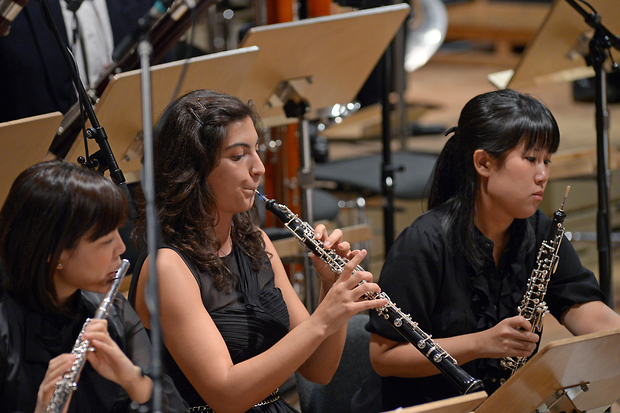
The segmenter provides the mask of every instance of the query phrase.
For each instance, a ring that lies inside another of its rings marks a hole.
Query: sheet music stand
[[[598,204],[597,221],[597,246],[599,253],[599,277],[601,288],[606,297],[606,304],[613,309],[614,303],[612,283],[611,234],[610,203],[609,199],[610,185],[609,152],[608,132],[609,128],[606,91],[606,77],[603,63],[606,57],[602,56],[600,42],[608,34],[612,34],[607,38],[616,38],[620,30],[620,22],[617,18],[620,12],[620,3],[616,0],[588,0],[602,21],[596,31],[585,19],[592,11],[583,9],[581,5],[573,0],[556,0],[543,25],[525,52],[522,60],[514,72],[506,71],[489,75],[489,80],[500,88],[508,87],[519,88],[554,81],[568,81],[590,76],[596,75],[596,96],[597,168]],[[618,50],[611,50],[615,62],[620,56]],[[616,49],[620,41],[615,41]],[[586,64],[593,65],[586,68]]]
[[[302,191],[302,218],[312,224],[311,198],[309,185],[313,182],[310,157],[309,141],[303,121],[317,116],[318,111],[339,103],[346,104],[353,100],[408,14],[410,9],[409,4],[394,5],[292,22],[257,27],[250,29],[242,41],[241,46],[258,46],[261,51],[252,69],[239,88],[238,95],[242,100],[253,100],[261,115],[264,126],[273,126],[300,122],[302,172],[298,178]],[[291,103],[304,105],[289,113],[285,109],[285,105]],[[347,39],[345,48],[341,39]],[[381,30],[370,30],[370,28],[381,28]]]
[[[528,413],[536,411],[545,412],[575,411],[580,412],[601,412],[614,403],[620,396],[620,328],[556,341],[549,344],[540,351],[476,409],[475,413]]]
[[[128,183],[140,181],[142,149],[142,139],[141,84],[140,69],[115,75],[109,83],[95,107],[95,113],[108,136],[110,145],[119,165],[125,176]],[[258,47],[249,47],[231,51],[216,53],[191,59],[179,94],[199,89],[211,89],[216,91],[235,95],[238,88],[252,66],[258,54]],[[174,62],[153,66],[151,70],[152,88],[152,106],[154,116],[158,117],[170,102],[185,61]],[[83,139],[77,139],[66,158],[75,163],[78,156],[84,156],[84,146]]]
[[[583,18],[564,0],[556,0],[542,25],[533,39],[524,52],[522,58],[516,68],[491,74],[487,77],[492,84],[500,89],[508,88],[519,89],[537,85],[542,85],[553,82],[572,81],[595,75],[593,68],[587,65],[583,57],[579,52],[583,46],[580,41],[581,34],[591,33],[592,29],[585,23]],[[620,2],[613,0],[588,0],[603,18],[605,25],[614,33],[620,33],[620,20],[616,18],[620,13]],[[620,52],[613,51],[614,59],[620,60]]]
[[[410,9],[408,3],[381,7],[291,22],[255,27],[249,30],[239,46],[258,46],[261,51],[254,66],[242,84],[237,94],[242,100],[253,100],[266,126],[274,126],[293,123],[298,120],[287,118],[282,106],[269,106],[268,102],[281,82],[297,82],[295,86],[302,98],[308,101],[310,110],[304,114],[309,118],[316,117],[318,111],[339,103],[346,104],[353,100],[408,14]],[[310,78],[311,83],[306,83],[305,78]]]
[[[314,180],[307,120],[318,116],[318,111],[339,103],[343,105],[352,101],[377,63],[411,9],[408,4],[402,3],[397,5],[387,6],[291,22],[251,28],[239,45],[244,46],[258,46],[261,52],[255,64],[238,91],[238,97],[244,100],[253,100],[265,126],[275,126],[299,122],[301,169],[298,174],[297,179],[301,192],[302,218],[312,224],[313,219],[311,186]],[[304,266],[306,270],[306,305],[311,311],[315,309],[313,284],[309,275],[310,263],[306,256]]]
[[[457,396],[455,397],[424,404],[391,411],[386,413],[470,413],[484,401],[487,397],[487,393],[483,391]]]
[[[51,113],[7,122],[0,124],[0,177],[0,205],[3,204],[13,182],[21,172],[30,166],[45,160],[47,154],[55,133],[64,117],[59,111]]]

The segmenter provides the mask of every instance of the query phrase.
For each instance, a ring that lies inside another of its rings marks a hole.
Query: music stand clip
[[[282,107],[287,117],[292,118],[303,118],[310,109],[310,103],[303,93],[303,86],[312,84],[312,76],[305,76],[303,77],[287,80],[280,82],[272,95],[268,99],[267,105],[272,108]]]
[[[542,403],[535,411],[535,413],[544,413],[548,412],[552,413],[571,412],[576,412],[580,411],[576,407],[573,401],[578,395],[589,390],[589,383],[582,384],[567,388],[558,390]]]

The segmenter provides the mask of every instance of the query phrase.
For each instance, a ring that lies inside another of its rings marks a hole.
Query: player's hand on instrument
[[[318,224],[315,229],[315,238],[323,242],[325,249],[332,249],[342,257],[349,259],[353,257],[349,255],[351,251],[349,242],[343,241],[343,234],[340,229],[336,229],[329,235],[326,228],[323,224]]]
[[[482,353],[481,357],[493,358],[514,357],[530,357],[534,351],[539,340],[539,336],[531,331],[531,325],[523,316],[515,316],[503,320],[493,327],[483,332],[483,339],[481,340],[480,347]]]
[[[69,371],[75,359],[75,355],[70,353],[62,354],[50,360],[46,373],[37,393],[37,401],[34,413],[44,413],[54,393],[56,383],[62,379],[65,373]],[[71,395],[64,406],[63,413],[66,413],[68,408]]]
[[[341,229],[336,229],[329,235],[326,228],[322,223],[316,226],[314,235],[315,239],[321,241],[323,244],[324,249],[336,252],[339,256],[350,260],[353,256],[349,242],[343,241],[343,235]],[[329,265],[323,261],[313,253],[310,253],[315,268],[322,280],[330,285],[338,278],[338,275],[333,273]]]
[[[143,375],[141,369],[133,363],[110,336],[107,327],[107,320],[103,319],[94,319],[86,326],[83,338],[85,340],[90,340],[90,345],[91,349],[87,352],[87,359],[98,373],[109,380],[118,384],[126,390],[132,400],[140,403],[144,403],[150,399],[152,387],[152,381],[148,377]]]
[[[352,258],[344,267],[342,271],[313,314],[313,317],[324,317],[326,328],[329,334],[334,332],[346,324],[352,316],[361,311],[386,305],[388,300],[382,298],[367,300],[362,297],[369,292],[379,293],[381,290],[378,284],[374,283],[372,273],[365,271],[353,271],[360,263],[367,254],[365,250],[352,252]]]

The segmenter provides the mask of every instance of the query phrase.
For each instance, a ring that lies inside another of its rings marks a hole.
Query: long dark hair
[[[219,290],[232,286],[232,276],[217,253],[221,246],[215,234],[215,227],[218,221],[216,200],[206,178],[220,162],[222,147],[227,136],[228,127],[234,122],[250,118],[258,132],[260,132],[258,115],[252,106],[244,103],[236,97],[207,90],[197,90],[180,98],[164,111],[157,127],[157,138],[154,146],[155,194],[156,207],[163,243],[184,251],[201,269],[209,272]],[[255,205],[249,212],[234,214],[231,235],[235,244],[251,257],[254,270],[258,270],[265,263],[264,241],[258,228],[258,216]],[[140,213],[133,236],[134,242],[138,244],[143,243],[146,231],[144,195],[138,190],[137,207]]]
[[[444,224],[444,228],[450,228],[455,246],[468,256],[472,262],[481,263],[484,255],[475,241],[475,203],[478,190],[478,176],[473,161],[473,153],[479,149],[486,151],[491,157],[503,163],[508,152],[524,142],[526,150],[547,150],[550,154],[557,151],[560,139],[559,129],[555,119],[547,107],[534,97],[511,90],[500,90],[486,93],[476,96],[467,103],[462,110],[456,130],[443,149],[436,163],[431,182],[428,206],[430,210],[451,200],[450,212]]]
[[[38,311],[67,312],[59,304],[53,282],[53,276],[62,252],[76,247],[83,236],[87,234],[91,242],[115,230],[125,221],[127,214],[126,202],[123,195],[112,182],[80,166],[59,161],[51,161],[35,165],[22,172],[15,180],[0,213],[0,258],[4,267],[3,286],[9,294]]]

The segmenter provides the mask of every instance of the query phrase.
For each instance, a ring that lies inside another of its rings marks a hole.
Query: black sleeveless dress
[[[288,333],[290,324],[288,311],[280,290],[275,287],[273,269],[268,261],[258,273],[252,270],[249,258],[235,245],[231,253],[223,258],[224,263],[236,278],[233,291],[229,293],[221,292],[216,289],[210,276],[207,272],[199,270],[198,266],[185,254],[174,247],[164,246],[177,252],[191,271],[199,286],[203,303],[220,332],[227,345],[232,361],[236,364],[255,356],[268,349]],[[172,378],[181,395],[192,408],[207,405],[190,383],[164,345],[162,357],[166,373]],[[297,411],[281,398],[274,401],[260,403],[248,411],[254,413],[289,413]],[[130,294],[130,301],[134,302],[138,276],[147,254],[143,252],[137,262]]]

